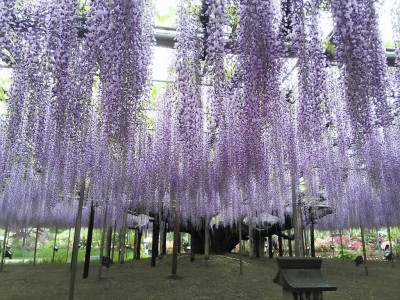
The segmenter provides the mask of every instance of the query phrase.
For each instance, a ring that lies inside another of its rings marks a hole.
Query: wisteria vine
[[[12,86],[8,94],[8,114],[0,119],[0,219],[22,224],[74,224],[80,187],[85,186],[85,207],[95,206],[97,226],[103,226],[104,214],[109,225],[115,221],[121,226],[124,211],[158,215],[168,218],[178,213],[182,219],[198,226],[215,215],[226,225],[248,216],[274,215],[281,221],[292,213],[291,182],[295,181],[295,199],[307,209],[325,202],[333,208],[334,217],[326,217],[320,226],[333,227],[398,225],[398,220],[400,167],[399,152],[399,70],[400,50],[396,49],[396,68],[389,67],[379,29],[378,6],[374,1],[319,1],[297,0],[288,1],[234,0],[178,1],[175,52],[169,83],[156,100],[155,117],[149,117],[150,101],[152,48],[155,44],[154,31],[154,4],[151,0],[93,1],[83,10],[78,0],[0,1],[0,40],[1,58],[13,68]],[[334,26],[333,35],[334,57],[328,57],[321,41],[321,11],[332,13]],[[395,17],[395,47],[399,44],[398,13]],[[87,222],[89,209],[84,209],[84,222]],[[398,0],[395,11],[400,11]]]

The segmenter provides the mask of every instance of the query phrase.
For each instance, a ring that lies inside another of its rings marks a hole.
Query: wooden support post
[[[39,233],[39,222],[37,225],[35,239],[34,254],[33,266],[37,265],[36,264],[37,250],[38,239]]]
[[[311,222],[310,233],[310,243],[311,257],[315,257],[315,237],[314,233],[315,235],[314,228],[314,222],[312,218]]]
[[[165,235],[164,235],[166,231],[165,225],[166,225],[164,220],[161,217],[160,220],[160,255],[164,255],[166,254],[164,250],[167,249],[163,246],[166,245],[165,240]]]
[[[389,242],[391,254],[392,259],[391,257],[392,268],[394,268],[394,257],[392,243],[391,234],[390,227],[391,226],[387,225],[387,229],[388,233]]]
[[[164,239],[165,225],[165,221],[161,218],[163,217],[160,217],[160,221],[159,225],[160,231],[160,253],[158,254],[163,255],[165,255],[164,251],[163,253],[164,243]]]
[[[291,258],[293,256],[292,241],[293,240],[288,240],[289,255]]]
[[[140,259],[141,257],[141,250],[142,240],[143,234],[142,230],[139,230],[138,237],[138,245],[136,259]]]
[[[250,216],[249,218],[248,229],[249,227],[248,233],[249,231],[249,259],[254,259],[254,232],[253,227],[252,216]]]
[[[95,212],[94,207],[92,201],[91,206],[87,234],[86,250],[85,254],[85,258],[83,276],[84,279],[88,278],[90,262],[91,248],[93,234],[94,220],[94,216]]]
[[[209,221],[207,217],[205,220],[204,226],[205,234],[205,240],[204,257],[205,265],[207,265],[208,266],[210,258],[209,256],[210,244],[210,234]]]
[[[57,236],[58,231],[58,227],[56,224],[55,235],[53,247],[53,251],[52,258],[51,262],[54,263],[55,257],[56,248]]]
[[[7,242],[8,228],[8,220],[7,220],[5,228],[5,230],[3,242],[2,248],[1,259],[0,272],[3,272],[5,256]]]
[[[116,222],[117,224],[116,219],[114,223],[113,235],[112,248],[111,259],[113,262],[114,258],[115,247],[116,231],[116,224],[117,226]]]
[[[179,235],[178,244],[178,254],[182,253],[181,252],[182,244],[182,234],[180,231]]]
[[[119,245],[118,252],[118,261],[122,260],[121,259],[121,249],[122,247],[121,242],[122,228],[119,229],[119,233],[118,237],[119,235],[118,244]]]
[[[161,250],[161,254],[164,255],[166,255],[166,250],[167,234],[167,229],[168,223],[165,221],[163,221],[163,232],[161,236],[162,236]]]
[[[253,239],[254,243],[254,253],[256,258],[260,258],[260,236],[259,231],[253,230],[254,240]]]
[[[66,260],[66,264],[68,261],[68,257],[70,245],[70,244],[71,228],[70,226],[69,231],[67,246]]]
[[[152,243],[152,249],[151,266],[154,267],[156,266],[156,259],[158,256],[159,237],[159,226],[158,217],[157,214],[154,218],[153,224]]]
[[[139,244],[138,241],[138,236],[139,230],[140,229],[136,228],[134,230],[134,249],[133,258],[136,259],[137,253],[137,248]]]
[[[106,201],[103,219],[102,230],[100,246],[100,257],[98,275],[98,279],[101,280],[102,272],[102,265],[104,253],[105,235],[106,235],[107,221],[108,203],[108,198]]]
[[[100,257],[99,266],[98,275],[98,279],[101,280],[102,276],[102,271],[103,263],[102,265],[104,253],[104,247],[105,241],[106,229],[104,225],[103,226],[101,235],[100,250]]]
[[[243,273],[243,257],[242,240],[242,223],[240,219],[237,222],[239,238],[239,257],[240,263],[239,274],[242,275]]]
[[[22,247],[25,248],[26,246],[26,241],[27,231],[28,231],[26,227],[23,228],[23,234],[24,232],[22,240]]]
[[[191,225],[190,242],[190,261],[193,262],[195,261],[195,239],[194,241],[195,237],[195,231],[193,227],[193,225]]]
[[[264,250],[265,248],[265,237],[263,237],[262,238],[261,233],[259,233],[259,252],[260,258],[264,258],[265,256]]]
[[[295,245],[295,256],[297,257],[304,256],[303,250],[302,225],[301,208],[298,202],[298,198],[297,195],[295,172],[291,171],[291,181],[292,203],[292,211],[293,215],[292,219],[294,227]]]
[[[142,232],[139,227],[135,229],[134,247],[134,259],[139,260],[141,255],[141,246],[142,236]]]
[[[82,179],[82,180],[79,193],[79,199],[78,210],[77,214],[76,221],[74,236],[74,241],[71,262],[70,282],[69,289],[69,295],[68,299],[73,300],[76,273],[78,258],[78,248],[80,237],[81,224],[82,218],[82,214],[83,204],[85,196],[85,179]]]
[[[124,210],[123,217],[123,221],[121,233],[120,238],[120,253],[119,262],[120,264],[124,264],[125,257],[126,241],[125,243],[126,238],[126,234],[127,216],[127,212],[128,211]]]
[[[130,245],[130,233],[129,228],[127,228],[125,240],[125,260],[129,259],[128,258],[128,254]],[[127,246],[129,247],[126,247]]]
[[[279,257],[282,257],[283,255],[283,244],[282,237],[280,234],[278,237],[278,245]]]
[[[309,238],[308,233],[305,227],[303,229],[303,250],[304,256],[310,257],[310,253]]]
[[[106,250],[106,256],[111,258],[112,239],[113,227],[111,226],[109,226],[107,231],[107,235]]]
[[[171,272],[172,277],[176,277],[177,275],[177,268],[178,260],[177,262],[178,256],[178,249],[180,228],[180,220],[178,211],[175,208],[175,214],[174,231],[173,246],[172,265],[172,274]]]
[[[272,235],[269,235],[268,238],[268,246],[269,258],[273,258],[273,246]]]
[[[340,240],[341,252],[340,251],[342,260],[344,260],[343,250],[343,246],[342,233],[341,229],[339,229]]]
[[[367,259],[365,243],[364,233],[363,228],[361,224],[361,221],[360,223],[361,235],[362,241],[363,253],[364,261],[365,275],[368,276]]]

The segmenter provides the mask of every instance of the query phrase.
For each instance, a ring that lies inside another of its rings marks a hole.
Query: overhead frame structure
[[[155,35],[156,47],[160,47],[173,49],[175,44],[176,38],[176,29],[171,27],[159,26],[155,26]],[[396,58],[395,49],[391,48],[386,48],[386,58],[388,66],[392,67],[396,67],[396,61],[395,63]],[[83,39],[89,31],[85,26],[86,18],[80,17],[79,19],[80,25],[78,28],[78,37]],[[296,51],[291,45],[287,45],[288,54],[287,58],[296,58]],[[330,38],[333,38],[334,33],[332,31],[329,35]],[[229,41],[226,46],[229,47]],[[6,66],[0,66],[0,68],[3,67],[4,68]]]
[[[173,49],[175,44],[176,38],[176,29],[171,27],[156,26],[155,29],[156,30],[155,34],[156,46],[158,47],[171,48]],[[395,53],[395,49],[391,48],[386,48],[386,58],[388,66],[392,67],[396,67],[395,61],[396,57]],[[296,58],[295,52],[292,46],[288,45],[287,47],[288,51],[288,58]],[[82,38],[89,31],[85,28],[79,28],[79,34]],[[161,30],[158,33],[157,30]]]

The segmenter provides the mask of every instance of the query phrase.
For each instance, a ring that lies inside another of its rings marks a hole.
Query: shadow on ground
[[[79,265],[78,269],[75,293],[75,299],[133,299],[137,300],[146,299],[231,299],[282,299],[282,288],[272,282],[277,272],[276,259],[253,259],[244,258],[243,275],[239,276],[239,261],[237,255],[232,254],[224,256],[211,256],[210,262],[207,267],[199,255],[194,262],[189,262],[189,255],[180,255],[178,261],[178,268],[179,280],[173,279],[169,276],[171,271],[171,257],[168,255],[157,261],[157,266],[152,268],[148,259],[129,261],[122,265],[115,264],[108,269],[102,268],[102,280],[98,279],[99,265],[92,262],[88,279],[82,279],[83,265]],[[353,260],[323,259],[322,272],[328,282],[338,287],[337,292],[324,292],[324,300],[335,299],[400,299],[400,266],[396,261],[395,268],[391,268],[391,263],[384,261],[371,261],[367,263],[369,276],[365,276],[364,266],[355,267]],[[0,299],[67,299],[69,283],[69,264],[39,264],[35,266],[18,264],[6,264],[4,268],[4,272],[0,274]]]

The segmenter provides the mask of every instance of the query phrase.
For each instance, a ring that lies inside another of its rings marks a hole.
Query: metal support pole
[[[159,237],[159,228],[158,217],[157,214],[154,218],[153,225],[152,244],[152,249],[151,266],[154,267],[156,266],[156,259],[158,255]]]
[[[339,229],[340,240],[341,250],[341,257],[343,261],[344,259],[343,250],[343,246],[342,233],[341,229]]]
[[[388,224],[387,228],[389,241],[390,246],[391,256],[392,268],[394,268],[394,257],[392,243],[391,234],[390,227]]]
[[[259,230],[258,236],[259,244],[258,242],[259,250],[259,256],[260,258],[264,258],[265,254],[264,252],[265,246],[265,237],[261,237],[261,233]]]
[[[171,275],[173,276],[177,276],[177,265],[178,251],[179,237],[180,227],[179,229],[180,223],[179,214],[177,210],[175,210],[175,218],[174,231],[173,246],[172,265],[172,271]]]
[[[100,254],[100,261],[98,273],[98,279],[101,280],[102,271],[102,267],[104,251],[104,247],[106,231],[107,223],[108,202],[108,199],[107,199],[105,208],[104,213],[102,231],[101,237]]]
[[[269,235],[268,238],[268,246],[269,258],[273,258],[273,246],[272,235]]]
[[[36,233],[35,239],[34,254],[33,266],[37,265],[36,264],[37,248],[38,239],[39,231],[39,224],[37,224]]]
[[[123,217],[123,222],[120,239],[120,258],[119,262],[120,264],[124,264],[125,258],[126,240],[125,242],[126,236],[127,217],[127,212],[128,211],[124,210]]]
[[[113,262],[114,258],[115,247],[116,231],[116,224],[117,224],[116,220],[115,220],[113,232],[112,250],[111,255],[111,259]]]
[[[311,222],[310,233],[310,243],[311,257],[315,257],[315,237],[314,232],[315,234],[314,229],[314,221],[312,218]]]
[[[93,234],[94,220],[94,215],[95,213],[93,204],[92,202],[91,207],[89,221],[87,235],[87,239],[85,257],[84,267],[83,276],[84,279],[88,278],[90,262],[91,248]]]
[[[207,217],[205,220],[204,229],[205,227],[205,241],[204,256],[204,260],[206,265],[208,265],[209,259],[210,241],[210,237],[209,222]]]
[[[70,243],[71,230],[71,226],[69,229],[68,241],[67,246],[66,260],[66,264],[68,262],[68,258]]]
[[[239,255],[240,265],[239,274],[242,275],[243,273],[243,260],[242,237],[242,227],[241,220],[238,220],[237,223],[239,235]]]
[[[134,242],[135,240],[134,251],[134,258],[137,260],[139,260],[141,255],[141,250],[142,236],[142,232],[140,228],[136,228],[138,229],[135,229],[135,237]]]
[[[166,249],[167,233],[167,222],[165,221],[162,222],[163,226],[163,231],[161,235],[162,239],[161,246],[161,253],[162,255],[166,255]]]
[[[179,235],[178,244],[178,254],[182,253],[181,252],[182,244],[182,234],[180,231]]]
[[[253,227],[252,216],[250,216],[249,219],[248,227],[249,237],[249,259],[254,259],[254,234]]]
[[[364,261],[365,275],[368,276],[367,259],[365,243],[364,233],[363,228],[361,224],[361,221],[360,224],[361,233],[362,243],[363,253]]]
[[[109,226],[107,231],[107,235],[106,250],[107,250],[106,252],[106,256],[110,257],[111,259],[111,255],[112,239],[113,227],[111,226]]]
[[[191,262],[195,261],[195,236],[194,238],[195,231],[193,227],[193,225],[191,225],[190,240],[190,260]]]
[[[51,262],[54,263],[55,257],[55,253],[56,251],[55,246],[56,248],[57,235],[58,231],[58,227],[56,224],[55,235],[55,236],[53,248],[53,253]]]
[[[128,257],[129,248],[127,247],[126,246],[129,246],[130,248],[130,232],[128,228],[125,236],[125,261],[126,259],[127,261]]]
[[[293,240],[288,240],[289,255],[291,258],[293,256],[292,241]]]
[[[283,255],[283,242],[282,237],[280,234],[278,237],[278,251],[279,257],[282,257]]]
[[[295,245],[295,256],[298,257],[303,256],[302,250],[303,246],[301,219],[301,209],[298,204],[298,199],[296,191],[296,182],[295,173],[293,172],[292,171],[291,178],[292,203],[293,216],[292,218],[294,227]]]
[[[77,213],[75,229],[74,236],[74,241],[71,262],[70,282],[69,289],[69,294],[68,298],[69,300],[73,300],[76,273],[78,258],[78,247],[80,236],[81,225],[83,204],[85,196],[85,179],[82,179],[79,196],[78,212]]]
[[[5,228],[5,232],[3,241],[1,257],[1,261],[0,272],[3,272],[4,263],[6,247],[7,242],[8,226],[8,220],[7,220]]]

